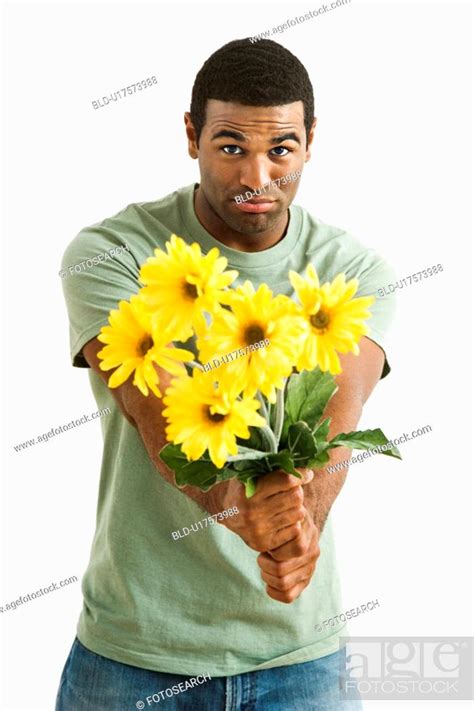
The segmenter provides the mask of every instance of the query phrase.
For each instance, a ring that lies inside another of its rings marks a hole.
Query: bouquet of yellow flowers
[[[340,445],[363,450],[389,443],[380,429],[351,432],[328,439],[330,418],[322,418],[328,402],[338,389],[333,376],[341,372],[338,354],[359,353],[358,342],[369,331],[365,324],[374,296],[353,298],[359,284],[355,278],[347,282],[341,273],[330,283],[320,284],[313,264],[307,267],[305,278],[290,270],[289,277],[299,303],[284,295],[274,296],[266,284],[260,284],[256,291],[248,280],[236,288],[231,287],[239,272],[226,269],[227,261],[215,247],[205,256],[197,243],[190,244],[173,234],[164,251],[159,249],[141,267],[140,280],[143,285],[139,292],[110,313],[108,326],[103,327],[98,337],[105,346],[98,354],[101,370],[116,369],[109,379],[109,388],[118,387],[134,373],[133,383],[143,393],[163,397],[168,444],[160,451],[160,457],[175,473],[177,486],[191,485],[206,490],[218,482],[236,477],[245,485],[247,497],[254,493],[257,477],[278,468],[299,477],[296,467],[323,467],[329,460],[329,450]],[[160,390],[159,375],[155,364],[176,376],[163,394]],[[195,361],[192,351],[174,346],[175,340],[183,343],[194,335],[200,362]],[[397,448],[392,446],[380,453],[401,458]]]

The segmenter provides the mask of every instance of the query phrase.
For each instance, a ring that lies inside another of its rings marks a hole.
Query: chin
[[[259,215],[252,215],[239,217],[226,215],[225,220],[226,223],[231,229],[244,235],[254,235],[265,232],[274,227],[282,215],[273,215],[270,217],[264,214]]]
[[[259,221],[255,220],[252,222],[242,220],[238,225],[236,224],[233,229],[243,235],[251,236],[256,235],[267,232],[274,225],[269,223],[265,220],[266,221]]]

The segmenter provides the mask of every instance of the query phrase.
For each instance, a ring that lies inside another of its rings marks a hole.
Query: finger
[[[276,561],[284,561],[303,556],[307,553],[309,547],[311,542],[311,537],[306,531],[301,530],[297,536],[274,548],[268,551]],[[299,523],[294,526],[302,526]]]
[[[297,507],[304,505],[304,494],[303,489],[300,485],[284,492],[280,492],[262,501],[262,505],[268,513],[268,517],[269,521],[273,517],[291,509]]]
[[[301,479],[294,475],[285,473],[281,470],[277,470],[268,474],[263,477],[259,477],[256,490],[254,497],[267,498],[275,494],[283,491],[287,491],[295,487],[300,486],[311,481],[314,476],[314,472],[309,469],[305,469]]]
[[[265,572],[261,572],[261,576],[265,583],[276,590],[283,591],[289,591],[297,585],[302,582],[309,580],[312,576],[315,570],[315,563],[304,565],[291,572],[291,573],[282,577],[275,576]]]
[[[298,471],[301,475],[302,476],[301,485],[304,486],[312,481],[314,477],[314,470],[311,469],[306,467],[296,467],[296,471]]]
[[[319,556],[319,546],[315,549],[310,546],[306,554],[300,557],[292,558],[288,560],[278,561],[273,558],[268,552],[260,553],[257,559],[257,563],[262,570],[269,574],[277,577],[281,577],[288,574],[302,566],[317,560]]]
[[[302,532],[302,525],[300,521],[296,523],[276,531],[270,533],[268,537],[268,548],[266,549],[271,555],[273,550],[279,550],[294,540],[298,539]],[[288,555],[286,559],[290,558]],[[290,556],[295,557],[297,556]]]
[[[274,497],[257,501],[253,497],[243,506],[239,505],[242,514],[234,523],[238,526],[240,522],[247,527],[251,527],[261,536],[270,536],[278,531],[298,522],[302,522],[305,518],[304,495],[301,487],[297,487],[277,496],[287,497],[287,501],[283,498],[278,499]],[[284,539],[279,539],[279,543],[268,545],[262,550],[268,550],[282,543]],[[231,524],[231,528],[236,527]]]
[[[285,511],[272,516],[268,521],[270,528],[276,531],[286,527],[299,521],[302,522],[306,516],[306,510],[303,505],[292,507]]]
[[[295,601],[299,596],[303,590],[307,587],[309,581],[301,582],[290,591],[280,591],[267,585],[266,590],[268,596],[273,599],[280,602],[288,604]]]
[[[274,576],[281,576],[289,573],[301,566],[301,559],[298,558],[294,558],[290,560],[278,562],[269,553],[265,552],[258,555],[257,559],[257,563],[261,570]]]
[[[306,555],[319,557],[320,553],[319,540],[319,530],[312,521],[307,510],[306,516],[301,525],[301,534],[293,540],[280,546],[278,550],[274,549],[270,549],[267,551],[275,561],[289,561],[293,558],[302,558]]]
[[[267,551],[272,548],[276,548],[291,539],[285,533],[284,537],[276,538],[276,534],[298,523],[303,525],[306,515],[304,507],[295,507],[294,509],[290,509],[284,513],[278,515],[268,519],[264,508],[259,513],[255,512],[248,517],[249,523],[254,525],[254,531],[257,536],[266,539],[265,545],[262,551]],[[294,536],[297,532],[296,528]]]

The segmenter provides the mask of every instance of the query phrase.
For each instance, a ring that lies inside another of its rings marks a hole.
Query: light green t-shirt
[[[202,508],[163,479],[150,460],[137,430],[125,420],[103,380],[89,369],[90,383],[99,408],[109,407],[112,413],[101,420],[104,442],[95,532],[90,559],[82,584],[84,603],[77,630],[80,641],[95,653],[120,662],[147,669],[191,676],[204,670],[217,677],[305,662],[333,653],[339,648],[339,636],[346,633],[343,622],[316,634],[314,625],[343,613],[330,516],[320,538],[321,554],[311,583],[293,604],[282,604],[267,597],[254,552],[237,535],[217,524],[174,541],[170,534],[205,517]],[[259,252],[242,252],[224,246],[205,230],[194,213],[193,184],[154,202],[132,204],[114,216],[82,230],[64,251],[63,270],[122,245],[129,247],[116,257],[88,265],[62,279],[70,322],[70,346],[73,365],[87,367],[80,349],[107,324],[110,310],[139,290],[139,268],[157,247],[163,249],[172,232],[200,245],[205,254],[216,245],[240,275],[235,285],[249,278],[255,287],[265,281],[275,294],[292,292],[287,271],[304,272],[309,261],[314,264],[321,281],[331,280],[341,271],[360,282],[358,295],[377,294],[377,289],[395,280],[392,270],[372,249],[367,249],[346,232],[323,223],[298,206],[291,206],[287,234],[275,247]],[[372,307],[369,337],[382,347],[393,313],[393,297],[378,298]]]

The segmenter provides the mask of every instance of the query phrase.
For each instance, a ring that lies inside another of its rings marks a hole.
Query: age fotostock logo
[[[346,655],[342,662],[345,667],[342,674],[344,682],[341,688],[341,698],[347,700],[361,698],[365,700],[473,700],[472,670],[473,666],[473,637],[342,637],[340,641],[341,647],[346,646]]]

